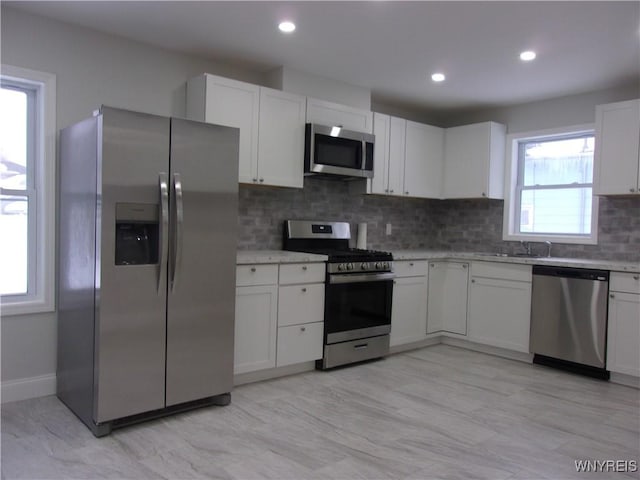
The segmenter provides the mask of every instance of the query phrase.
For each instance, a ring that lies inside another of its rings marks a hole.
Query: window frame
[[[55,195],[56,161],[56,76],[52,74],[9,65],[1,64],[0,77],[3,84],[33,93],[31,117],[35,123],[33,144],[28,147],[27,172],[27,188],[23,191],[3,189],[3,193],[28,197],[28,281],[27,294],[0,295],[0,313],[5,316],[55,311],[54,295],[55,291]]]
[[[591,235],[542,233],[521,233],[519,230],[521,194],[523,190],[533,190],[519,185],[518,180],[522,174],[521,170],[524,166],[519,163],[521,145],[527,142],[539,140],[549,140],[568,138],[584,135],[595,135],[595,124],[584,124],[579,125],[529,132],[507,134],[506,155],[505,196],[503,223],[503,240],[511,241],[543,242],[548,241],[559,243],[593,245],[597,244],[598,224],[598,198],[593,192],[593,184],[566,184],[546,185],[539,187],[546,189],[561,188],[569,185],[574,188],[592,187]]]

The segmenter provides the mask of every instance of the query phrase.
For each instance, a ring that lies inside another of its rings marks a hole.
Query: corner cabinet
[[[504,199],[504,178],[506,126],[493,122],[484,122],[469,125],[447,128],[445,132],[444,177],[443,197],[448,199],[483,198]]]
[[[528,265],[502,264],[482,262],[472,262],[468,304],[468,340],[483,344],[525,353],[529,352],[530,314],[531,296],[532,267]]]
[[[427,260],[412,260],[410,261],[394,261],[394,271],[396,275],[393,291],[390,347],[419,341],[426,337],[427,306],[428,285],[427,280]]]
[[[374,151],[374,178],[368,182],[367,193],[420,198],[440,198],[441,192],[442,165],[444,152],[444,129],[378,113],[374,113],[373,123],[376,140]]]
[[[304,127],[306,107],[306,97],[213,75],[205,74],[187,81],[187,117],[196,120],[240,128],[239,170],[239,182],[244,183],[303,188]]]
[[[640,274],[632,274],[611,272],[609,302],[607,348],[607,369],[613,372],[640,377]]]
[[[467,332],[467,307],[468,285],[468,263],[464,262],[442,261],[433,261],[429,263],[428,280],[428,299],[427,334],[446,332],[464,336]]]
[[[366,133],[373,133],[373,112],[331,102],[307,97],[306,114],[306,122],[330,126],[339,126],[345,129]]]
[[[596,123],[594,169],[594,195],[640,195],[640,99],[596,106]]]

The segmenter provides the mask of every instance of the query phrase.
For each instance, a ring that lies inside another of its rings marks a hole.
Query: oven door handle
[[[346,274],[329,274],[329,284],[359,283],[365,282],[386,281],[392,280],[395,278],[395,274],[391,272],[383,273]]]

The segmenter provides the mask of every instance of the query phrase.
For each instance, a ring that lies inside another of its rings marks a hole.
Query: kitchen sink
[[[512,257],[519,258],[539,258],[542,256],[537,254],[517,253],[512,254],[502,253],[479,252],[475,254],[480,256],[495,257],[505,257],[510,258],[508,257],[514,258]]]

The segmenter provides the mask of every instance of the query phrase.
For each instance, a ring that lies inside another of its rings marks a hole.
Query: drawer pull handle
[[[640,279],[640,275],[634,275],[633,278],[634,280],[638,280]]]
[[[251,267],[250,271],[254,273],[256,272],[256,268],[255,267]]]
[[[611,297],[612,299],[616,297],[615,296],[612,292],[610,295],[610,299]]]
[[[477,281],[474,279],[472,279],[471,282],[474,283]]]
[[[409,266],[413,267],[411,266],[414,266],[414,263],[412,262],[410,262],[409,265]]]
[[[307,266],[302,266],[302,270],[305,271],[307,270]]]
[[[366,343],[362,344],[354,345],[354,349],[356,350],[360,350],[365,349],[368,347],[368,343]]]
[[[306,327],[300,327],[300,331],[303,332],[307,331],[306,330]]]
[[[307,291],[307,288],[302,288],[301,290],[303,293]]]

